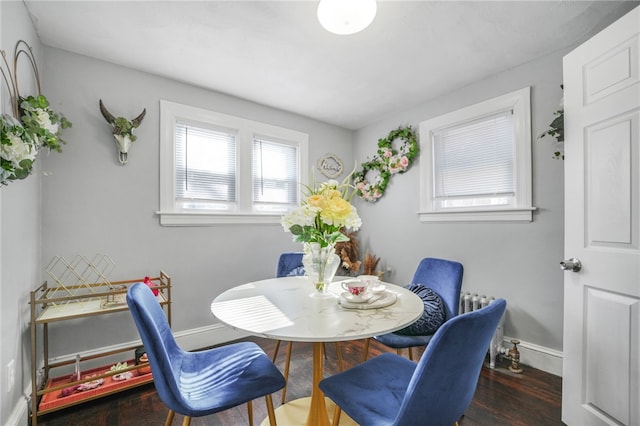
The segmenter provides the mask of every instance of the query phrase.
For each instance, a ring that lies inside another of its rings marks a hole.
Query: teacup
[[[351,279],[341,283],[342,288],[350,293],[353,297],[363,297],[367,291],[368,283],[364,281],[357,279]]]
[[[367,283],[368,292],[369,291],[376,293],[384,291],[385,287],[381,283],[379,277],[375,275],[361,275],[356,278],[363,282]]]
[[[379,277],[375,275],[360,275],[356,278],[360,281],[365,282],[370,286],[374,286],[379,284]]]

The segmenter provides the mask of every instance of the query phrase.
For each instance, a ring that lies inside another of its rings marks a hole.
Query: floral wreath
[[[416,135],[411,126],[407,126],[391,131],[387,137],[378,140],[378,147],[377,154],[370,160],[362,164],[361,170],[353,174],[355,188],[358,195],[364,200],[370,202],[374,202],[382,196],[387,186],[392,175],[406,172],[410,166],[413,159],[417,156],[419,148]],[[392,144],[395,139],[401,139],[403,142],[398,150],[393,149]],[[367,174],[372,171],[376,172],[375,180],[371,181],[367,180]]]

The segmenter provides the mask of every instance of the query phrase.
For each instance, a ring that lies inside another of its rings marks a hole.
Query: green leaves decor
[[[555,119],[549,124],[549,129],[544,132],[538,136],[538,140],[548,135],[556,139],[556,140],[562,148],[564,141],[564,111],[563,100],[561,100],[560,105],[560,109],[554,112]],[[564,160],[564,153],[562,149],[560,149],[554,152],[554,158]],[[561,85],[562,90],[564,85]]]

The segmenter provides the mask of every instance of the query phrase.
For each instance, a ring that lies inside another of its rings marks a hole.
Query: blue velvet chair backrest
[[[395,421],[393,425],[415,425],[416,419],[429,419],[429,424],[438,425],[451,425],[458,421],[472,400],[477,384],[480,371],[492,337],[506,308],[505,299],[497,299],[485,308],[460,315],[446,322],[439,328],[423,354],[415,370]]]
[[[161,400],[171,409],[178,412],[185,412],[184,407],[188,404],[184,403],[178,387],[180,370],[180,366],[184,357],[185,353],[177,344],[171,330],[164,312],[149,287],[141,283],[131,285],[127,293],[127,302],[148,357],[152,372],[155,386]]]
[[[304,266],[302,262],[303,256],[303,252],[285,252],[280,255],[277,266],[276,277],[282,277],[298,275],[304,275]]]
[[[449,260],[434,258],[423,258],[419,264],[413,278],[412,283],[422,284],[434,290],[442,299],[445,309],[446,321],[458,315],[459,309],[459,302],[463,276],[463,265],[458,262]]]

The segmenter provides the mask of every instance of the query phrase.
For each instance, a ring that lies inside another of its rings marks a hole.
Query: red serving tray
[[[63,398],[61,389],[44,394],[39,404],[39,412],[54,411],[60,408],[77,404],[86,401],[151,382],[153,378],[151,373],[142,374],[139,370],[129,370],[134,375],[130,379],[118,381],[114,380],[112,376],[104,377],[104,383],[96,388],[85,391],[77,391]],[[72,382],[70,375],[49,379],[44,391],[63,384]],[[110,371],[111,365],[98,367],[81,373],[82,379],[88,378],[88,376],[104,374]],[[134,360],[128,360],[127,365],[134,365]],[[149,367],[145,366],[140,369],[149,371]]]

